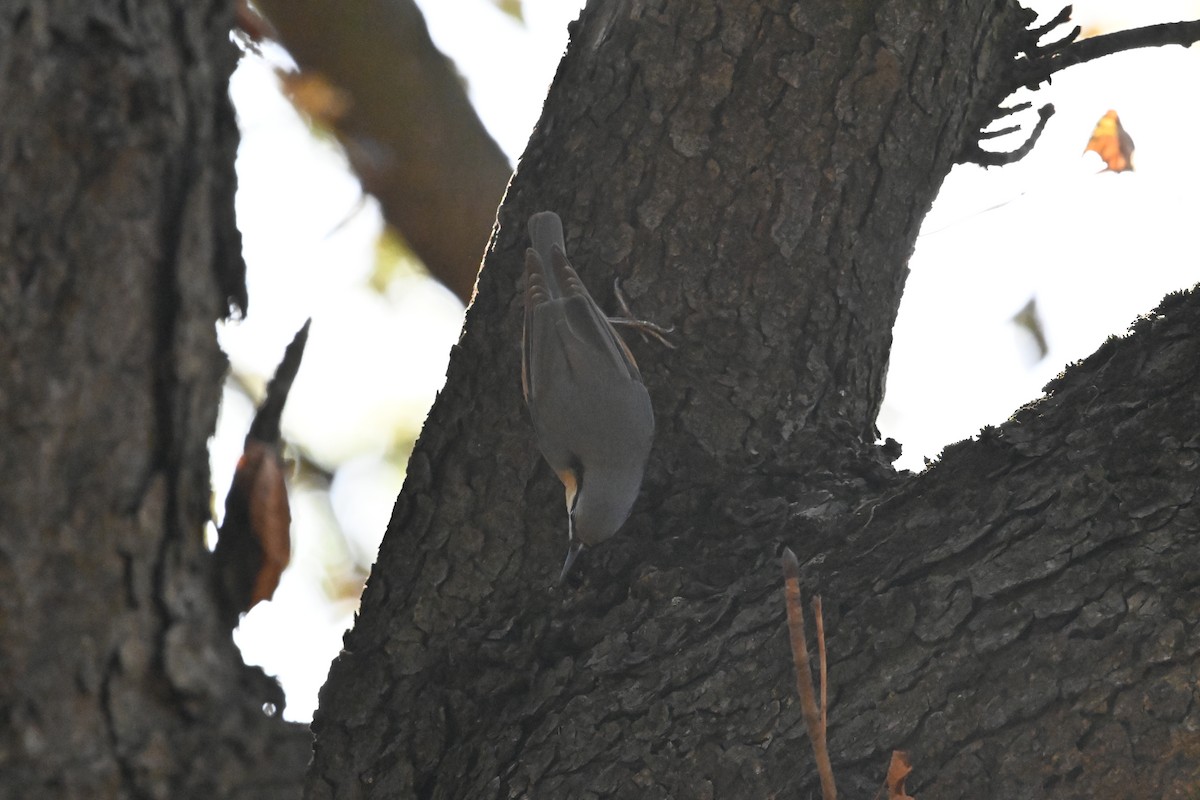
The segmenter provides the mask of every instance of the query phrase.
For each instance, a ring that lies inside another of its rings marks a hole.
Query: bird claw
[[[614,281],[614,294],[624,317],[608,317],[610,324],[633,328],[639,332],[644,339],[648,336],[652,337],[669,349],[677,349],[676,345],[666,337],[675,331],[675,326],[665,327],[648,321],[637,319],[631,310],[624,294],[620,287],[620,280],[618,276]]]

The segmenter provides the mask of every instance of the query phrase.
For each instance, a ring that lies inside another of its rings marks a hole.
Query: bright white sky
[[[946,182],[917,246],[896,333],[881,431],[905,445],[900,467],[918,469],[944,445],[976,434],[982,425],[1000,423],[1069,362],[1084,357],[1171,291],[1199,282],[1196,132],[1200,129],[1200,49],[1172,47],[1128,53],[1066,71],[1031,99],[1059,109],[1031,156],[1004,169],[957,168]],[[458,338],[462,308],[449,293],[424,278],[403,279],[382,296],[366,286],[382,222],[372,200],[359,209],[360,190],[335,145],[315,139],[278,92],[270,65],[252,56],[244,59],[231,87],[244,137],[239,156],[238,217],[244,235],[251,313],[245,321],[220,326],[221,341],[239,373],[269,377],[295,331],[310,314],[314,319],[307,352],[284,417],[285,434],[326,464],[339,465],[331,493],[292,491],[294,559],[274,599],[248,614],[236,636],[247,660],[279,676],[288,694],[288,719],[307,720],[354,608],[330,602],[326,587],[356,552],[371,562],[404,475],[383,458],[398,431],[415,431],[442,383],[450,346]],[[524,0],[525,26],[496,10],[488,0],[420,0],[435,42],[456,61],[485,124],[514,162],[523,150],[566,42],[566,25],[578,14],[579,0]],[[1160,0],[1154,3],[1084,2],[1075,3],[1077,22],[1113,29],[1200,16],[1200,0]],[[1113,107],[1136,142],[1135,173],[1097,174],[1099,159],[1080,155],[1096,122]],[[227,391],[212,451],[214,484],[221,506],[252,410],[238,393]],[[1032,339],[1010,320],[1034,296],[1051,346],[1049,355],[1038,363]],[[1060,8],[1057,2],[1035,4],[1046,18]],[[996,140],[995,149],[1014,147],[1012,140]],[[330,534],[338,521],[346,540]]]

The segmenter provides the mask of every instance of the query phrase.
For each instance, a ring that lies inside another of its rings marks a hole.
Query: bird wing
[[[552,264],[557,282],[563,293],[563,318],[574,336],[563,336],[563,343],[570,361],[577,363],[584,358],[599,358],[602,363],[592,363],[591,368],[600,374],[610,369],[616,373],[608,379],[619,378],[641,382],[640,372],[632,354],[607,317],[597,305],[560,248],[556,246],[552,248]]]
[[[585,383],[641,381],[640,371],[630,350],[591,296],[559,246],[550,248],[555,284],[563,293],[556,298],[547,282],[546,269],[537,251],[530,247],[526,252],[525,287],[525,312],[522,349],[522,390],[527,404],[538,390],[539,376],[553,375],[548,370],[566,367],[575,378]],[[547,358],[556,362],[551,365],[537,363]]]
[[[545,283],[541,261],[534,249],[529,247],[526,252],[525,283],[525,310],[522,341],[522,388],[525,401],[528,405],[532,396],[532,355],[531,350],[534,333],[532,329],[536,310],[550,300]]]

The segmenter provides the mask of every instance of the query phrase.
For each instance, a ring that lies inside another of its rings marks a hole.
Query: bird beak
[[[562,583],[567,575],[583,546],[579,541],[571,540],[566,558],[558,579],[558,583]]]
[[[574,520],[575,506],[579,498],[578,489],[579,484],[574,470],[568,469],[558,474],[564,484],[566,491],[566,498],[568,514],[568,531],[569,547],[567,556],[559,577],[558,582],[562,583],[583,546],[576,536],[574,528]]]

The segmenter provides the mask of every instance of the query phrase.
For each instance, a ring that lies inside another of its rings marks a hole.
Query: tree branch
[[[836,800],[837,791],[827,746],[827,712],[825,703],[827,698],[827,673],[823,621],[819,595],[813,601],[817,630],[820,677],[820,701],[819,706],[813,687],[813,677],[808,652],[799,585],[799,563],[791,548],[785,548],[782,559],[785,581],[786,614],[801,707],[821,783],[823,800]]]
[[[411,0],[372,1],[349,6],[324,0],[263,0],[257,4],[278,31],[283,44],[303,70],[319,74],[349,98],[349,108],[332,125],[365,189],[380,201],[386,221],[402,235],[434,276],[466,303],[470,300],[476,276],[511,169],[504,154],[483,126],[470,103],[452,63],[433,45],[420,11]]]
[[[1073,5],[1066,5],[1053,19],[1041,26],[1029,29],[1032,46],[1025,53],[1030,59],[1051,52],[1057,52],[1078,38],[1081,28],[1077,25],[1065,36],[1046,45],[1038,45],[1037,42],[1051,30],[1069,21],[1073,12]]]
[[[1057,15],[1045,24],[1035,27],[1029,29],[1029,31],[1037,40],[1056,27],[1069,21],[1073,12],[1073,5],[1067,5],[1061,9]]]
[[[1046,45],[1037,46],[1036,42],[1051,30],[1069,20],[1072,7],[1067,5],[1052,20],[1041,26],[1027,30],[1029,42],[1021,51],[1024,57],[1016,62],[1011,79],[1004,92],[1006,96],[1021,87],[1036,89],[1041,83],[1049,81],[1053,74],[1069,67],[1129,49],[1174,44],[1188,46],[1200,40],[1200,20],[1168,23],[1133,29],[1077,41],[1081,29],[1077,26],[1064,36]],[[984,150],[978,145],[981,141],[1015,132],[1016,126],[978,133],[964,148],[958,159],[960,163],[974,163],[984,166],[1000,166],[1018,161],[1032,150],[1054,110],[1051,104],[1039,109],[1039,120],[1025,143],[1014,151],[999,153]],[[985,127],[1001,117],[1029,107],[1027,102],[1009,108],[996,110],[980,127]]]
[[[1074,36],[1067,36],[1062,46],[1051,46],[1041,55],[1018,67],[1016,74],[1016,88],[1022,86],[1032,89],[1049,79],[1055,73],[1066,68],[1119,52],[1136,48],[1161,46],[1174,44],[1187,47],[1200,40],[1200,20],[1166,23],[1123,31],[1073,42]]]

